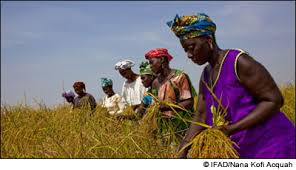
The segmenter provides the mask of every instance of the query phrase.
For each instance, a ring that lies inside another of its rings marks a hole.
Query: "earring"
[[[213,44],[211,42],[209,45],[211,50],[213,50]]]

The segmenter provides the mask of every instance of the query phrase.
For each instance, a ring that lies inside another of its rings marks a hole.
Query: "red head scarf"
[[[152,50],[151,50],[147,53],[145,54],[145,58],[149,60],[149,59],[157,57],[163,57],[163,56],[167,57],[168,61],[170,61],[174,58],[168,53],[168,50],[164,48],[157,48]]]

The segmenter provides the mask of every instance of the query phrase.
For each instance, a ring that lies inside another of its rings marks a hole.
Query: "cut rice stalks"
[[[141,127],[144,132],[144,133],[152,135],[160,139],[164,145],[175,145],[177,146],[180,142],[181,137],[177,137],[179,133],[185,132],[187,130],[180,131],[179,132],[177,128],[171,120],[163,116],[163,115],[159,110],[159,108],[160,104],[164,104],[169,106],[172,107],[180,107],[171,103],[159,101],[153,94],[148,94],[151,95],[154,99],[154,104],[149,106],[147,109],[146,113],[142,119],[141,123]],[[186,124],[187,122],[183,120]]]
[[[206,128],[206,129],[201,132],[197,135],[187,144],[178,152],[178,155],[186,148],[191,145],[191,148],[188,153],[190,158],[239,158],[239,155],[237,151],[234,147],[235,146],[238,148],[237,144],[235,143],[227,136],[221,131],[217,129],[211,127],[207,125],[208,126],[199,125]],[[221,102],[221,97],[219,100],[214,93],[212,89],[202,80],[205,85],[210,92],[214,99],[217,101],[218,105],[216,108],[213,104],[211,107],[211,111],[213,115],[213,125],[218,126],[227,125],[229,122],[224,119],[227,114],[227,108],[228,107],[224,108]]]
[[[141,124],[142,130],[144,130],[145,133],[150,134],[154,133],[155,129],[156,131],[158,127],[157,120],[157,118],[159,110],[159,103],[154,103],[156,104],[151,105],[147,108],[146,113],[143,117],[140,124]]]
[[[239,158],[238,154],[236,150],[233,146],[233,142],[221,131],[217,129],[211,128],[207,128],[197,135],[191,142],[187,144],[187,146],[192,144],[191,148],[189,151],[189,157],[194,158]]]
[[[178,109],[189,113],[191,112],[182,107],[178,105],[168,102],[163,101],[159,101],[156,97],[150,94],[155,100],[155,104],[150,106],[146,114],[143,119],[142,123],[148,127],[150,127],[152,131],[157,129],[161,129],[160,123],[157,123],[157,118],[162,117],[158,115],[159,113],[159,105],[164,104],[170,107],[175,114],[173,117],[180,119],[185,122],[188,122],[207,128],[201,132],[197,135],[186,145],[180,150],[178,154],[184,149],[190,145],[191,145],[191,149],[189,151],[189,157],[194,158],[239,158],[239,155],[234,146],[238,147],[233,141],[221,131],[201,122],[194,122],[190,120],[184,118],[175,110]],[[211,110],[213,117],[213,125],[218,126],[227,125],[229,122],[224,119],[227,114],[227,108],[228,107],[224,108],[221,102],[221,97],[219,100],[207,84],[205,84],[213,96],[213,98],[217,101],[218,105],[216,108],[213,104]],[[174,129],[169,124],[168,129],[171,129],[170,133],[175,135]]]

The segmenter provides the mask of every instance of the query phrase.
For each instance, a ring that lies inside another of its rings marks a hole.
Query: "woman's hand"
[[[213,128],[217,129],[221,131],[227,136],[233,135],[231,134],[235,131],[234,130],[232,125],[223,125],[221,126],[214,126]]]
[[[177,158],[182,158],[180,159],[184,158],[187,158],[188,150],[189,150],[189,146],[183,149],[184,146],[188,143],[187,141],[183,140],[180,145],[178,149],[178,153],[182,148],[183,150],[177,155]]]
[[[164,118],[168,118],[168,119],[173,117],[174,115],[175,114],[171,111],[166,111],[162,113]]]
[[[177,158],[182,159],[188,158],[187,157],[187,155],[188,151],[186,151],[185,149],[177,155]]]
[[[171,109],[168,105],[162,104],[161,105],[160,103],[159,110],[163,112],[166,111],[170,111]]]

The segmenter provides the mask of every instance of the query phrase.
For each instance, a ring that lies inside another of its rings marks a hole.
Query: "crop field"
[[[141,121],[123,120],[118,120],[108,116],[107,110],[99,106],[91,117],[88,112],[81,110],[71,111],[70,106],[66,105],[62,105],[51,108],[41,105],[35,108],[23,105],[11,106],[6,105],[1,107],[1,158],[174,158],[176,152],[177,146],[173,145],[166,146],[162,144],[161,140],[154,137],[150,134],[148,134],[141,130],[140,125]],[[288,84],[280,87],[285,99],[285,103],[281,110],[285,113],[290,120],[295,124],[295,84]]]

